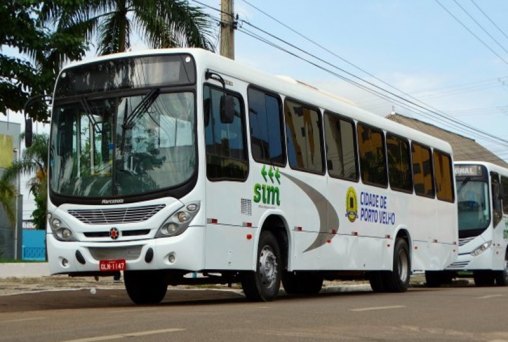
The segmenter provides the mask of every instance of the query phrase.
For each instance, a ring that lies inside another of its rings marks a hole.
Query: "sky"
[[[272,74],[288,76],[353,101],[357,106],[382,116],[395,112],[436,125],[475,140],[508,162],[508,20],[508,0],[301,0],[234,0],[234,10],[238,17],[238,28],[235,32],[235,58],[238,62]],[[199,6],[216,20],[220,18],[220,0],[188,0],[191,5]],[[29,215],[33,209],[32,199],[25,194],[24,216]],[[132,50],[146,49],[140,38],[133,39]],[[35,127],[36,132],[48,132],[49,126],[38,123]],[[22,122],[21,114],[11,113],[8,120]],[[219,26],[216,22],[216,40],[218,45]],[[369,88],[371,92],[364,90],[353,83]],[[86,58],[95,56],[92,50]],[[0,114],[0,120],[7,119]],[[269,40],[270,45],[261,40]]]

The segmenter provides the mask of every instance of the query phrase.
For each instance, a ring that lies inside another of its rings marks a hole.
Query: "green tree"
[[[15,224],[15,203],[14,201],[16,193],[16,189],[14,184],[11,179],[5,176],[5,172],[0,179],[0,204],[3,208],[6,214],[8,219],[11,224]]]
[[[0,113],[4,113],[8,110],[19,112],[30,97],[51,94],[55,79],[64,61],[80,59],[85,54],[88,44],[77,31],[62,29],[51,29],[52,26],[44,26],[41,20],[41,10],[45,1],[27,0],[1,0],[0,5],[0,17],[2,21],[0,28]],[[47,104],[43,101],[37,101],[27,109],[28,116],[40,121],[46,120],[48,116]],[[65,2],[68,0],[54,0],[55,3]]]
[[[213,34],[212,25],[209,16],[196,7],[189,5],[187,1],[181,0],[70,0],[66,1],[59,1],[45,2],[43,9],[44,18],[54,22],[59,31],[80,33],[85,41],[97,37],[97,52],[101,55],[126,51],[131,45],[131,36],[134,30],[151,48],[190,47],[198,47],[213,50],[212,38]]]
[[[46,228],[47,191],[48,149],[48,134],[35,134],[33,138],[33,144],[23,151],[21,159],[15,162],[9,167],[5,171],[1,179],[7,181],[11,181],[23,173],[34,175],[28,182],[29,188],[34,197],[36,208],[32,214],[35,227],[42,229]]]

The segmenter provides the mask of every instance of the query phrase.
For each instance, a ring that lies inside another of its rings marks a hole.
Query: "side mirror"
[[[235,115],[234,102],[234,97],[227,95],[222,95],[220,101],[220,113],[221,123],[228,124],[232,123],[234,120]]]
[[[25,146],[28,147],[32,146],[33,133],[32,126],[32,122],[31,118],[27,117],[27,108],[35,102],[42,101],[49,101],[52,99],[51,96],[47,95],[37,95],[29,98],[28,99],[25,103],[23,107],[23,112],[25,116]]]
[[[30,118],[26,118],[25,121],[25,138],[24,136],[25,142],[25,147],[28,148],[32,146],[33,138],[33,126],[32,119]]]

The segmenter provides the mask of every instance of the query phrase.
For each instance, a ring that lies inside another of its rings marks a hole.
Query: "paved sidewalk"
[[[32,262],[33,263],[0,263],[0,279],[5,278],[13,278],[36,277],[49,276],[49,271],[47,263]]]

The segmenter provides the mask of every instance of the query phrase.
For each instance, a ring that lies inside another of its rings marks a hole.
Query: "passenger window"
[[[391,134],[387,134],[388,171],[391,189],[408,192],[412,192],[413,187],[412,180],[410,157],[409,142],[405,139]]]
[[[386,160],[384,144],[384,138],[383,131],[360,123],[357,126],[360,163],[361,176],[364,183],[374,185],[386,187],[388,182],[387,179]]]
[[[356,139],[354,122],[351,120],[344,119],[330,112],[325,112],[325,132],[327,163],[328,171],[331,177],[345,179],[354,181],[358,181],[358,172],[356,146]]]
[[[288,157],[291,168],[304,171],[316,173],[324,173],[322,142],[321,119],[320,114],[318,109],[290,100],[285,100],[285,112],[287,141]]]
[[[286,164],[286,158],[284,140],[282,110],[282,104],[278,95],[268,93],[250,87],[248,91],[249,111],[249,117],[252,155],[254,159],[259,162],[282,166]]]
[[[413,176],[413,180],[415,192],[418,195],[429,197],[434,197],[434,184],[432,166],[431,153],[429,148],[424,146],[417,143],[411,143],[412,156]]]
[[[508,177],[506,177],[502,176],[501,178],[502,192],[503,210],[505,214],[508,214]]]
[[[453,183],[454,185],[453,176],[453,172],[451,160],[450,156],[444,153],[438,151],[434,151],[434,167],[437,199],[445,201],[453,202],[454,198]]]
[[[240,96],[235,94],[227,93],[232,99],[233,116],[225,120],[221,110],[224,111],[224,96],[227,94],[221,88],[217,88],[209,85],[205,85],[204,90],[204,114],[207,166],[207,175],[208,179],[213,181],[224,180],[235,180],[242,181],[246,179],[248,174],[248,164],[245,131],[245,121],[242,106],[242,100]]]
[[[491,172],[491,183],[492,183],[491,187],[493,214],[493,223],[494,229],[498,225],[502,218],[502,213],[501,190],[501,186],[498,173]]]

